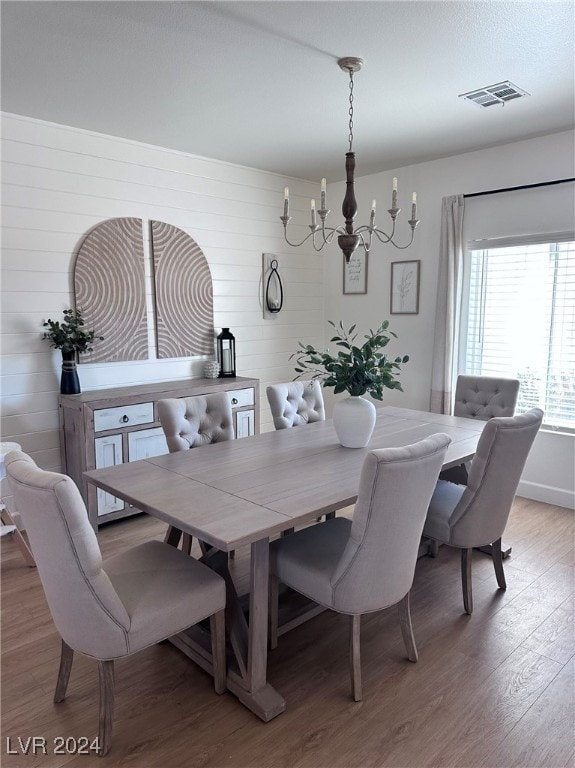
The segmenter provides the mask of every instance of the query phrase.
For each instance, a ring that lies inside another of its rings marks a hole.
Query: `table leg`
[[[285,710],[285,700],[267,681],[268,608],[269,588],[269,539],[264,539],[251,544],[250,588],[247,671],[243,681],[235,681],[233,675],[228,676],[228,686],[248,708],[266,722],[272,719]]]
[[[285,699],[267,681],[268,596],[269,566],[269,540],[265,539],[251,544],[249,623],[245,619],[237,592],[229,571],[226,553],[217,551],[204,557],[203,561],[221,575],[226,580],[226,628],[237,669],[228,669],[227,688],[249,709],[266,722],[282,713],[286,706]],[[171,639],[176,646],[206,670],[212,673],[211,654],[205,637],[200,639],[198,629],[193,627]]]

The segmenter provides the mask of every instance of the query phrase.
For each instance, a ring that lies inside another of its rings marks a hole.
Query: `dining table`
[[[182,532],[197,537],[204,545],[203,561],[223,576],[227,586],[226,627],[230,647],[228,663],[227,688],[247,707],[266,723],[286,709],[285,698],[267,681],[269,540],[292,528],[315,522],[322,516],[355,504],[363,462],[370,449],[407,446],[440,431],[452,437],[443,466],[443,470],[473,458],[485,421],[390,406],[377,407],[376,426],[366,448],[346,448],[340,445],[331,418],[296,428],[267,432],[241,439],[208,444],[201,447],[86,472],[85,477],[91,483]],[[212,672],[208,630],[196,626],[173,637],[171,641],[205,670]],[[228,554],[245,545],[250,547],[249,595],[246,606],[230,574]],[[296,617],[287,623],[293,628],[301,620]]]

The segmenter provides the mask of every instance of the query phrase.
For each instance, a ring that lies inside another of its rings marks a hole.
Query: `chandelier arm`
[[[289,240],[286,229],[284,229],[284,238],[285,240],[288,244],[289,245],[293,247],[299,247],[305,243],[314,233],[310,232],[301,242],[297,243],[295,243]]]
[[[393,243],[393,239],[395,234],[396,224],[396,219],[394,216],[392,219],[392,228],[389,234],[384,231],[374,227],[374,230],[373,230],[380,241],[385,244],[390,242]]]
[[[320,252],[327,243],[327,242],[324,236],[318,248],[318,245],[316,244],[315,233],[316,235],[315,231],[313,234],[312,243],[313,247],[316,252]]]
[[[345,234],[346,230],[344,226],[340,226],[336,228],[322,228],[320,231],[323,238],[323,242],[320,248],[316,248],[314,241],[314,247],[316,251],[320,251],[324,245],[330,245],[334,239],[335,235]]]
[[[388,234],[385,232],[376,228],[373,231],[376,236],[380,242],[386,244],[390,242],[393,242],[392,238],[394,233]]]
[[[406,244],[402,246],[398,245],[394,241],[390,241],[391,243],[395,248],[399,250],[403,250],[407,248],[413,243],[414,237],[414,231],[412,231],[412,235],[410,241]]]
[[[337,232],[338,234],[345,231],[343,226],[335,228],[327,227],[322,227],[320,231],[326,240],[328,238],[332,239]]]
[[[355,234],[359,234],[362,246],[366,254],[370,252],[371,246],[371,232],[367,240],[363,233],[356,230]],[[369,230],[369,227],[363,227],[359,229]]]
[[[335,228],[330,228],[322,227],[321,232],[325,244],[331,244],[336,234],[345,234],[346,231],[344,226],[340,226]]]

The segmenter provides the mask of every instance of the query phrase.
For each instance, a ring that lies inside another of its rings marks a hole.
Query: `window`
[[[499,241],[479,241],[469,244],[466,256],[465,275],[467,301],[467,319],[463,322],[460,366],[466,374],[514,377],[521,381],[517,412],[523,412],[537,405],[545,410],[545,425],[560,428],[575,429],[575,243],[571,233],[569,241],[557,235],[552,243],[551,236]]]

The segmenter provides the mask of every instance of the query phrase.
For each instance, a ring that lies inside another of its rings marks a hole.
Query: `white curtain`
[[[460,317],[463,276],[463,231],[464,195],[457,195],[443,198],[440,242],[440,255],[432,375],[432,380],[430,404],[431,411],[439,413],[451,413],[454,388],[457,374],[459,324]]]

